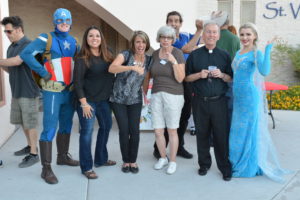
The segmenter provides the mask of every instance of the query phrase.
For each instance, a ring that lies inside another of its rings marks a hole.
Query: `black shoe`
[[[180,156],[184,158],[189,159],[193,158],[193,155],[187,151],[184,147],[181,147],[178,149],[177,156]]]
[[[136,174],[140,171],[139,170],[138,166],[134,167],[130,167],[130,171],[135,174]]]
[[[202,176],[206,175],[208,170],[210,169],[206,167],[202,167],[198,170],[198,174]]]
[[[27,146],[18,151],[14,152],[15,157],[16,156],[20,156],[27,155],[30,153],[30,146]]]
[[[122,166],[121,170],[123,171],[121,172],[128,173],[130,172],[130,167],[128,166]]]
[[[224,175],[223,173],[223,180],[226,181],[230,181],[232,177],[231,175]]]
[[[155,150],[154,149],[153,155],[157,160],[161,157],[159,152]]]
[[[26,156],[18,166],[21,168],[24,168],[29,167],[40,161],[39,156],[37,155],[30,154]]]

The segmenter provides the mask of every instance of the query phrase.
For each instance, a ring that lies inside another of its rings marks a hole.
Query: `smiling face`
[[[62,32],[68,32],[70,29],[70,25],[66,23],[61,23],[57,25],[58,30]]]
[[[216,43],[219,39],[220,35],[219,28],[217,24],[208,24],[204,27],[203,36],[202,36],[205,46],[209,49],[213,49],[216,45]]]
[[[141,38],[140,36],[136,36],[135,41],[134,39],[134,44],[135,54],[143,55],[145,53],[146,47],[146,41]]]
[[[95,29],[91,29],[88,33],[87,38],[87,44],[88,44],[90,48],[99,49],[99,47],[101,44],[101,36],[99,31]]]
[[[180,29],[181,28],[182,24],[180,21],[180,17],[177,15],[170,15],[167,20],[167,25],[173,27],[176,31],[178,34]]]
[[[250,28],[242,28],[240,31],[240,39],[241,43],[244,47],[251,48],[255,45],[255,41],[257,40],[257,36],[254,31]]]

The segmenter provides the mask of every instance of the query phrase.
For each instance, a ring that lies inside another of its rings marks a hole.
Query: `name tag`
[[[163,65],[164,65],[168,62],[167,61],[163,59],[159,61],[161,62],[160,63]]]

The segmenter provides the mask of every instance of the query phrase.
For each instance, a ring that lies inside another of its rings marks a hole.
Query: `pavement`
[[[178,169],[174,175],[166,175],[166,169],[156,171],[152,168],[156,160],[152,155],[153,151],[154,133],[150,131],[141,131],[138,164],[141,171],[137,174],[125,174],[120,171],[122,163],[118,137],[118,130],[115,121],[111,131],[108,145],[109,159],[117,161],[117,165],[109,167],[102,167],[94,169],[100,178],[93,180],[87,180],[80,172],[80,167],[56,166],[56,148],[53,144],[53,158],[52,168],[59,180],[59,184],[53,185],[46,184],[40,177],[42,164],[38,163],[28,168],[17,168],[23,157],[13,156],[14,151],[21,149],[25,146],[25,136],[20,128],[0,149],[0,158],[4,163],[4,167],[0,169],[0,200],[300,200],[300,111],[273,111],[276,124],[276,129],[271,129],[272,125],[270,119],[270,133],[276,146],[282,167],[293,171],[293,173],[286,175],[284,183],[277,183],[263,176],[251,178],[234,178],[229,182],[223,181],[220,173],[217,169],[214,157],[212,166],[206,176],[199,176],[197,172],[198,168],[196,148],[196,139],[187,132],[185,136],[185,148],[195,155],[192,159],[185,159],[178,157],[177,161]],[[79,136],[78,131],[78,120],[75,116],[70,148],[70,152],[74,158],[78,159]],[[93,145],[95,141],[96,132],[95,130]],[[41,130],[41,126],[37,129]]]

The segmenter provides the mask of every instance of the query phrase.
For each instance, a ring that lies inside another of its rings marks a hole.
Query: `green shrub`
[[[300,45],[298,45],[295,47],[292,46],[287,44],[287,42],[281,41],[282,42],[277,42],[279,43],[275,45],[275,48],[272,54],[272,60],[276,63],[280,65],[285,65],[289,58],[290,59],[293,66],[298,75],[300,74]]]

